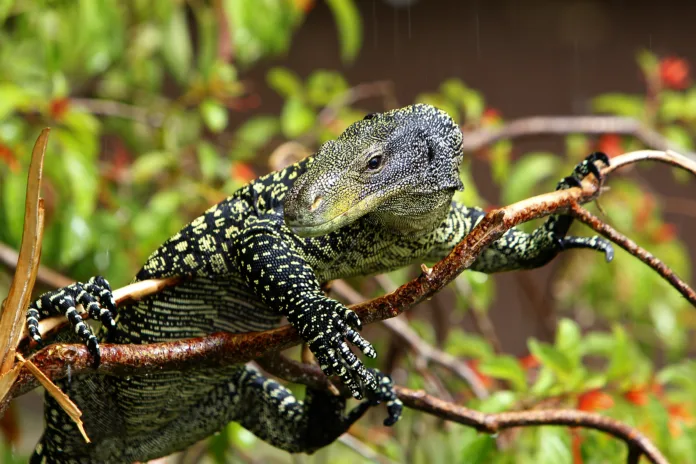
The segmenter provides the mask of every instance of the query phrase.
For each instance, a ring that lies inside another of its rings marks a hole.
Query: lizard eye
[[[367,163],[367,169],[370,170],[375,170],[379,168],[381,166],[382,162],[382,155],[376,155],[369,159]]]
[[[376,113],[370,113],[365,116],[364,116],[363,120],[367,120],[372,119],[378,114]]]

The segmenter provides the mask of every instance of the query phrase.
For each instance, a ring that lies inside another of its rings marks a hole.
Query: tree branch
[[[545,134],[557,134],[562,135],[575,133],[592,134],[601,134],[612,133],[633,136],[649,147],[659,150],[683,151],[683,147],[679,147],[667,139],[658,132],[644,125],[639,121],[632,118],[616,116],[536,116],[513,120],[498,128],[481,128],[476,130],[464,132],[463,150],[468,151],[475,151],[502,139],[506,139]],[[690,152],[685,152],[689,158],[696,161],[696,153]]]

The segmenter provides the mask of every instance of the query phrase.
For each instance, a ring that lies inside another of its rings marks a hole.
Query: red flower
[[[597,389],[594,389],[579,395],[578,400],[577,409],[591,412],[610,408],[614,406],[614,401],[611,396]]]
[[[19,163],[12,150],[7,146],[0,143],[0,160],[6,163],[9,167],[11,171],[15,173],[19,172],[20,168]]]
[[[625,152],[622,146],[622,141],[620,136],[616,134],[605,134],[600,137],[597,143],[597,150],[605,153],[608,157],[612,158],[621,154]]]
[[[648,403],[649,399],[648,392],[647,388],[643,387],[635,387],[623,393],[623,395],[626,400],[638,406],[642,406]]]
[[[671,241],[675,238],[677,234],[677,230],[675,224],[666,223],[662,223],[658,229],[653,232],[652,237],[653,241],[657,243],[663,243]]]
[[[540,364],[539,360],[532,354],[523,357],[519,359],[519,362],[522,368],[527,370],[530,369],[538,367]]]
[[[670,89],[679,90],[686,89],[690,83],[690,71],[688,62],[684,59],[673,57],[666,57],[661,60],[659,67],[660,78],[663,86]]]
[[[481,123],[485,126],[491,126],[496,125],[502,122],[502,117],[500,111],[494,108],[486,108],[483,113],[481,119]]]
[[[694,423],[694,418],[687,408],[684,404],[675,404],[667,406],[667,411],[669,415],[668,426],[670,432],[673,437],[678,437],[682,434],[682,425],[692,426]]]
[[[466,361],[465,362],[475,374],[480,381],[484,387],[489,388],[493,385],[493,379],[482,373],[478,368],[480,361],[475,359]]]
[[[255,173],[249,164],[241,162],[233,162],[231,168],[231,174],[232,178],[241,182],[247,183],[256,178],[256,174]]]
[[[49,113],[52,118],[56,120],[60,120],[68,110],[70,106],[70,100],[67,98],[58,98],[52,100],[49,105]]]
[[[295,5],[301,10],[305,13],[308,13],[315,5],[315,0],[294,0]]]

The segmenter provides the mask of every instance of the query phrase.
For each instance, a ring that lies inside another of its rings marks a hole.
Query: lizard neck
[[[378,227],[396,235],[416,237],[427,235],[440,226],[447,216],[451,203],[452,191],[442,191],[437,194],[414,194],[401,197],[393,202],[387,202],[381,210],[369,214],[364,218],[374,227]]]

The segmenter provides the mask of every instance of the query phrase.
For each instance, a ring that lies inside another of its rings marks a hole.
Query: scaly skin
[[[326,375],[338,375],[358,399],[367,393],[368,398],[346,414],[344,399],[308,389],[304,401],[297,400],[287,389],[245,365],[133,377],[81,376],[60,384],[81,409],[91,444],[85,444],[72,423],[48,395],[46,401],[46,430],[31,462],[127,462],[148,460],[180,450],[235,421],[273,445],[292,452],[311,452],[335,440],[374,403],[385,402],[388,410],[386,426],[398,421],[402,407],[387,376],[366,368],[347,345],[354,344],[368,357],[377,355],[371,345],[359,335],[360,321],[353,312],[323,294],[319,284],[333,279],[388,271],[419,261],[435,261],[445,256],[483,216],[482,210],[452,203],[452,195],[462,187],[457,169],[462,157],[460,130],[446,113],[424,104],[369,116],[351,126],[336,140],[324,144],[315,156],[252,182],[193,221],[154,252],[137,275],[135,280],[184,275],[190,279],[115,312],[108,282],[98,277],[85,284],[76,284],[43,296],[28,309],[27,324],[33,337],[39,341],[38,318],[65,313],[75,330],[67,336],[84,340],[98,363],[99,341],[114,343],[150,343],[205,335],[217,331],[241,332],[266,330],[277,325],[284,315],[309,345]],[[565,237],[571,218],[553,216],[531,235],[512,229],[480,256],[472,269],[489,273],[542,266],[565,248],[584,247],[604,251],[611,260],[611,247],[599,238]],[[608,163],[605,155],[593,154],[558,186],[564,189],[590,173],[600,176],[594,161]],[[98,340],[74,309],[78,302],[105,325]]]

